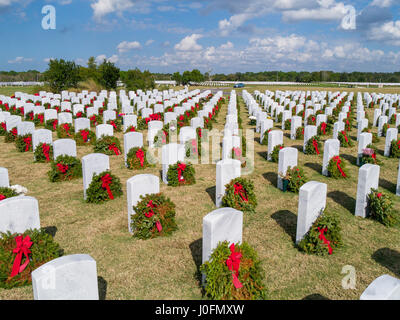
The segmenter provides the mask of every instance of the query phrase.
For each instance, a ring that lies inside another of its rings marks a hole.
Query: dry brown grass
[[[128,232],[126,198],[126,180],[142,172],[125,169],[122,157],[110,157],[111,171],[120,178],[124,189],[124,196],[102,205],[87,204],[83,200],[82,180],[53,184],[49,182],[46,174],[50,167],[48,164],[34,164],[32,153],[18,153],[14,144],[6,144],[1,136],[0,166],[8,168],[12,184],[20,184],[28,188],[30,196],[36,197],[39,201],[42,227],[56,226],[57,230],[55,238],[65,250],[65,254],[88,253],[97,261],[98,276],[106,281],[106,299],[202,299],[201,292],[196,274],[201,258],[202,218],[215,208],[213,200],[215,189],[215,165],[195,165],[197,184],[178,188],[168,187],[161,183],[161,189],[176,205],[178,229],[171,237],[154,239],[145,241],[132,238]],[[358,167],[349,163],[351,178],[345,181],[336,181],[320,175],[322,156],[307,156],[299,151],[299,165],[303,166],[309,179],[328,183],[328,208],[340,216],[345,246],[330,257],[317,257],[301,253],[294,247],[297,213],[298,195],[280,192],[276,187],[277,164],[268,162],[262,157],[267,148],[258,143],[259,134],[255,134],[255,170],[249,177],[254,181],[259,204],[254,214],[245,214],[243,234],[243,239],[251,244],[258,252],[266,272],[265,284],[269,291],[269,299],[300,299],[317,294],[332,299],[358,299],[369,283],[384,273],[400,278],[400,233],[399,229],[387,228],[374,221],[354,217],[354,209],[358,171]],[[385,159],[379,154],[384,163],[381,169],[381,187],[394,197],[398,159]],[[357,277],[356,290],[344,290],[341,285],[342,277],[341,270],[346,264],[356,267]],[[32,287],[0,291],[0,299],[33,299]],[[227,111],[225,106],[218,117],[217,128],[222,129]],[[355,148],[340,150],[352,162],[357,152]],[[92,147],[78,147],[78,158],[92,152]],[[244,128],[249,128],[247,111],[241,102]],[[286,135],[284,139],[285,146],[300,146],[302,141],[290,141]],[[143,172],[159,175],[161,169],[159,165]],[[383,150],[383,138],[378,149]],[[352,129],[351,136],[356,135],[356,129]],[[396,209],[399,209],[399,202],[396,198]],[[122,134],[117,134],[118,138],[122,139]]]

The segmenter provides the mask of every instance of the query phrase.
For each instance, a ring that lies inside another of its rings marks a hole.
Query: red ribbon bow
[[[202,135],[202,131],[200,127],[198,130],[198,135],[201,139]]]
[[[248,202],[248,200],[246,192],[242,185],[240,183],[236,183],[234,186],[234,193],[235,195],[239,195],[242,199],[243,201]]]
[[[346,141],[346,143],[348,143],[348,139],[345,131],[341,131],[342,135],[343,134]]]
[[[322,124],[321,122],[321,130],[325,136],[326,132],[327,125],[324,121]]]
[[[67,135],[71,135],[70,134],[69,132],[70,128],[68,124],[63,124],[62,126],[65,131],[66,131]]]
[[[101,178],[102,184],[102,188],[105,189],[106,189],[110,199],[113,200],[114,198],[113,194],[112,193],[110,187],[111,182],[112,184],[112,177],[107,173]]]
[[[60,172],[65,174],[68,170],[69,169],[68,165],[64,165],[60,163],[58,163],[55,165],[59,168],[58,169]]]
[[[184,177],[183,177],[182,173],[186,168],[186,164],[182,163],[181,163],[179,164],[178,165],[178,169],[177,167],[178,173],[178,180],[179,182],[183,182],[184,181]]]
[[[346,177],[346,175],[342,169],[340,165],[341,161],[342,161],[339,156],[336,156],[332,159],[336,162],[337,166],[338,169],[343,177]]]
[[[1,126],[4,131],[6,131],[6,125],[3,121],[2,123],[0,123]]]
[[[37,117],[39,119],[40,123],[43,123],[44,121],[44,115],[42,114],[38,114]]]
[[[56,130],[57,128],[58,122],[59,121],[55,119],[53,122],[53,130]]]
[[[25,152],[28,152],[30,149],[32,142],[32,138],[30,137],[26,137],[25,139],[24,137],[25,148]]]
[[[142,168],[143,167],[144,161],[144,153],[142,149],[138,149],[137,153],[136,151],[136,157],[140,160],[140,164]]]
[[[332,251],[332,247],[330,245],[330,241],[328,241],[324,234],[326,231],[327,233],[327,228],[322,229],[318,227],[318,231],[320,232],[319,239],[323,241],[328,247],[329,255],[331,255],[333,250]]]
[[[14,137],[17,136],[17,129],[15,128],[13,128],[10,132]]]
[[[113,126],[116,131],[117,127],[114,121],[111,120],[109,123],[110,124]]]
[[[317,140],[313,139],[313,145],[318,155],[320,154],[319,150],[318,149],[318,144]]]
[[[108,149],[114,151],[115,155],[120,155],[120,150],[116,147],[115,143],[113,143],[109,145]]]
[[[21,236],[17,236],[15,239],[16,243],[16,247],[13,251],[13,253],[17,254],[13,264],[12,271],[10,276],[13,277],[25,270],[30,261],[28,255],[32,252],[28,249],[31,247],[33,243],[28,235],[24,239],[22,235]],[[21,265],[22,257],[24,254],[26,258],[25,263]]]
[[[43,144],[42,145],[42,150],[47,162],[50,161],[49,154],[50,150],[50,146],[45,143]]]
[[[147,218],[151,218],[155,213],[154,214],[153,208],[156,208],[156,205],[154,205],[152,200],[151,199],[147,205],[150,209],[149,212],[145,213],[145,215]],[[157,221],[156,222],[156,227],[159,233],[160,232],[162,231],[162,226],[159,220]]]
[[[240,282],[238,278],[239,274],[239,271],[242,255],[240,252],[235,252],[235,244],[232,243],[230,247],[231,254],[227,260],[226,261],[226,266],[227,264],[229,270],[232,271],[232,277],[233,283],[236,289],[239,289],[243,287],[242,283]]]
[[[80,133],[82,138],[85,143],[89,140],[88,139],[89,131],[85,130],[82,130]]]
[[[92,124],[97,125],[96,117],[94,114],[91,118],[90,116],[90,122],[91,120]]]
[[[379,199],[382,197],[382,193],[378,193],[377,196]]]
[[[5,199],[7,198],[2,194],[0,194],[0,201],[4,200]]]
[[[242,153],[240,148],[233,148],[234,153],[236,157],[241,157]]]

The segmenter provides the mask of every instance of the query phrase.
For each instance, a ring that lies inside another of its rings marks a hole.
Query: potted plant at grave
[[[167,173],[167,177],[168,185],[171,186],[175,187],[185,185],[192,185],[196,183],[194,166],[190,163],[184,163],[179,161],[175,164],[169,166]]]
[[[94,174],[91,182],[86,192],[86,202],[91,203],[99,204],[108,201],[113,200],[123,194],[122,187],[121,183],[119,178],[114,175],[108,170],[98,174]]]
[[[41,163],[50,162],[53,157],[53,148],[51,144],[44,143],[40,143],[40,144],[36,146],[36,148],[34,152],[34,157],[35,161],[33,162]]]
[[[304,140],[304,128],[302,125],[300,128],[299,126],[296,130],[296,135],[295,139],[298,140]]]
[[[132,208],[135,214],[131,216],[131,227],[134,237],[145,240],[157,237],[162,237],[169,236],[178,229],[178,227],[175,221],[175,204],[168,198],[161,193],[156,194],[149,194],[141,197],[139,202]]]
[[[0,256],[2,261],[0,271],[0,288],[8,289],[30,285],[32,281],[31,276],[32,271],[44,264],[62,255],[62,251],[58,243],[54,241],[52,236],[42,229],[38,230],[27,230],[22,233],[11,234],[10,232],[0,234]],[[17,250],[16,254],[13,250]]]
[[[5,136],[5,140],[3,140],[7,143],[10,143],[15,141],[16,140],[18,135],[17,128],[13,128],[9,131],[6,131]]]
[[[334,214],[323,212],[317,219],[313,224],[309,231],[304,237],[298,244],[298,248],[299,250],[309,254],[313,254],[322,256],[327,254],[332,255],[337,247],[338,249],[342,244],[341,228],[338,216]]]
[[[51,131],[55,132],[57,129],[58,124],[58,120],[56,119],[50,119],[45,122],[45,129],[51,130]]]
[[[346,148],[351,147],[355,146],[354,145],[351,139],[347,136],[346,131],[340,131],[338,134],[338,139],[340,142],[341,147],[345,147]]]
[[[27,134],[22,136],[17,136],[17,137],[15,141],[16,147],[19,152],[27,152],[32,151],[32,136],[31,134]]]
[[[307,141],[305,149],[305,154],[310,155],[319,155],[322,147],[322,143],[320,141],[320,137],[317,135],[316,135],[312,137]]]
[[[135,170],[139,170],[155,166],[148,162],[149,158],[149,156],[145,147],[134,147],[136,148],[131,148],[127,154],[127,161],[126,159],[128,169]]]
[[[388,227],[392,227],[398,225],[400,221],[399,213],[393,208],[393,202],[391,198],[387,194],[380,192],[376,189],[371,189],[371,193],[368,196],[368,204],[370,211],[370,217]]]
[[[349,175],[346,164],[340,156],[336,156],[331,158],[329,162],[327,167],[328,173],[329,176],[335,179],[340,179],[345,178],[343,179],[349,178]]]
[[[240,211],[249,212],[255,212],[255,208],[257,207],[257,199],[254,190],[254,184],[251,180],[239,177],[232,180],[225,187],[225,194],[222,199],[222,205],[225,207],[230,207],[236,209]]]
[[[74,136],[74,140],[75,139],[77,145],[80,146],[90,144],[92,145],[95,144],[96,140],[96,136],[94,132],[93,132],[88,129],[81,129],[83,130],[79,130]]]
[[[6,187],[0,187],[0,201],[5,200],[5,199],[13,197],[18,196],[18,193],[14,190],[12,188]]]
[[[299,191],[300,187],[308,181],[307,177],[305,175],[304,170],[300,167],[294,166],[296,167],[289,168],[287,169],[286,174],[287,175],[282,175],[284,174],[280,173],[279,174],[282,179],[283,187],[283,192],[289,191],[295,193],[299,193]]]
[[[213,300],[262,300],[266,299],[267,292],[263,282],[265,276],[264,271],[261,266],[261,262],[256,252],[247,242],[232,244],[229,247],[229,243],[226,241],[219,244],[213,251],[209,260],[200,266],[200,270],[205,276],[205,282],[204,291],[207,298]]]
[[[271,154],[271,162],[277,163],[279,159],[279,154],[280,150],[284,148],[284,145],[282,144],[278,145],[276,145],[273,149],[272,153]]]
[[[66,155],[59,155],[55,161],[51,163],[51,168],[48,174],[50,182],[55,182],[66,181],[82,177],[82,168],[81,161],[74,157]]]
[[[107,155],[117,155],[117,156],[121,154],[121,150],[120,143],[118,138],[113,136],[102,136],[102,137],[96,140],[94,147],[94,152],[97,153],[103,153]]]
[[[377,159],[377,148],[371,144],[369,144],[366,148],[362,150],[362,154],[360,160],[360,166],[362,166],[369,163],[371,164],[382,165],[382,163],[381,161]]]
[[[59,125],[57,128],[57,137],[60,139],[69,138],[73,138],[74,132],[74,128],[71,124],[67,123],[66,123]]]

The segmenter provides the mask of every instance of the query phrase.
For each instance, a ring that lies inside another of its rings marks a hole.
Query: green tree
[[[99,83],[104,86],[107,90],[112,89],[116,89],[117,85],[117,81],[119,80],[120,76],[120,69],[114,65],[114,63],[107,61],[104,59],[103,63],[99,65],[98,69],[99,79]]]
[[[154,89],[155,85],[155,82],[152,74],[148,71],[147,70],[143,72],[142,72],[137,68],[133,70],[123,71],[120,72],[121,76],[121,81],[124,82],[125,86],[126,86],[127,90],[137,90],[139,89],[143,90]]]
[[[179,72],[175,72],[172,76],[172,80],[176,81],[176,84],[179,85],[182,83],[182,77],[180,73]]]
[[[50,87],[52,91],[56,92],[60,92],[71,87],[76,88],[81,78],[80,76],[79,67],[72,61],[66,61],[62,59],[55,59],[49,61],[48,69],[44,73],[44,80],[48,82]]]

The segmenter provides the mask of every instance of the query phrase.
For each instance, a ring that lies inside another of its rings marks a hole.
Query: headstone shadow
[[[194,241],[189,245],[194,263],[195,263],[196,267],[195,277],[198,282],[199,280],[199,284],[203,283],[202,282],[202,275],[200,271],[200,267],[202,263],[202,238],[199,239]]]
[[[55,226],[47,226],[49,227],[44,227],[43,230],[47,233],[49,234],[54,238],[58,230],[59,229]]]
[[[305,166],[321,174],[322,172],[322,165],[318,163],[314,163],[310,162],[309,163],[305,163]]]
[[[302,300],[330,300],[330,299],[320,294],[312,294],[310,295],[309,295],[303,298]]]
[[[341,154],[340,156],[344,159],[351,163],[353,165],[357,165],[357,157],[347,154]]]
[[[296,238],[297,216],[292,212],[288,210],[281,210],[272,214],[272,216],[271,216],[292,239],[293,242],[295,242]]]
[[[270,182],[273,186],[277,186],[277,174],[273,172],[267,172],[269,173],[265,173],[264,172],[263,177]]]
[[[98,276],[98,284],[99,296],[99,300],[106,300],[107,290],[107,281],[102,277]]]
[[[258,152],[258,155],[262,157],[263,159],[267,159],[267,156],[268,152],[266,151],[264,152]]]
[[[214,187],[210,187],[206,189],[206,191],[210,197],[214,204],[215,202],[216,186],[212,186]]]
[[[374,252],[371,257],[377,262],[388,269],[398,277],[400,277],[400,252],[397,251],[389,248],[381,248]]]
[[[299,152],[303,153],[303,145],[294,145],[290,147],[296,148]]]
[[[327,196],[353,214],[355,210],[355,206],[356,200],[352,197],[351,197],[347,194],[341,191],[332,191],[327,194]]]
[[[390,192],[394,193],[395,195],[396,191],[397,185],[385,179],[381,178],[379,180],[379,186],[385,189]]]

